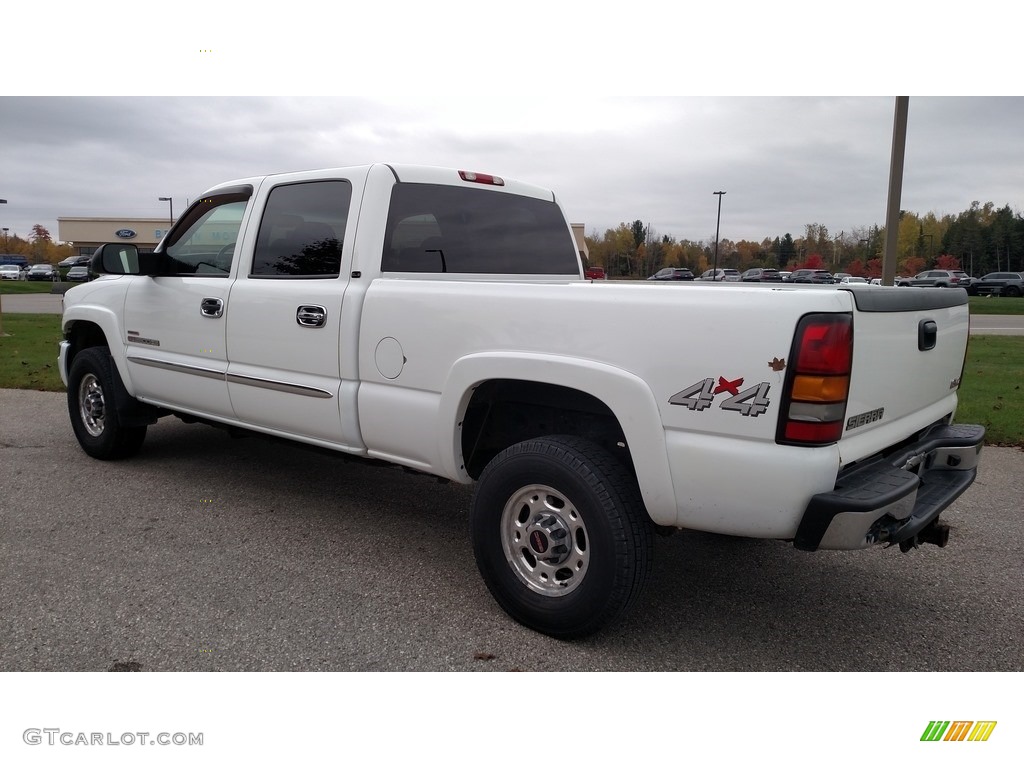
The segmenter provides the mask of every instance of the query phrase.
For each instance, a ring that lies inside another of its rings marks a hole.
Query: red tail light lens
[[[777,442],[798,445],[824,445],[838,441],[842,433],[849,388],[853,343],[852,314],[815,314],[804,316],[798,324],[791,355],[791,362],[784,388]]]

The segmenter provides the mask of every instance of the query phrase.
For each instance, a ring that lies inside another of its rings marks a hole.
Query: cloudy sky
[[[572,222],[583,222],[589,235],[638,218],[676,239],[713,240],[718,190],[723,190],[721,236],[735,240],[802,234],[805,224],[824,223],[833,234],[885,222],[895,98],[868,94],[910,94],[902,209],[955,215],[976,200],[1024,209],[1024,99],[996,79],[1015,44],[976,7],[978,24],[957,17],[958,39],[982,41],[967,67],[964,44],[955,55],[933,52],[933,41],[950,30],[928,26],[917,14],[893,19],[888,33],[881,4],[861,3],[864,20],[802,21],[799,2],[787,23],[765,16],[764,5],[737,3],[746,24],[722,11],[667,10],[645,0],[617,6],[595,1],[586,17],[533,0],[522,0],[515,15],[488,19],[480,4],[454,1],[429,4],[379,3],[342,20],[324,18],[322,7],[297,0],[272,23],[239,25],[237,3],[212,8],[185,0],[171,19],[125,18],[125,36],[111,39],[108,20],[62,6],[54,51],[65,60],[22,70],[0,90],[0,199],[0,224],[23,236],[38,222],[56,234],[58,216],[162,217],[168,210],[158,197],[173,197],[175,214],[214,183],[249,175],[382,161],[452,166],[517,178],[554,189]]]

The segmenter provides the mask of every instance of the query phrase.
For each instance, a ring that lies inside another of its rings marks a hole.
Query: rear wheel
[[[146,436],[146,426],[122,426],[115,404],[115,398],[124,388],[109,351],[104,347],[90,347],[79,352],[75,357],[68,376],[68,410],[74,433],[84,451],[95,458],[102,459],[125,458],[138,452]]]
[[[1004,288],[1004,294],[1009,297],[1019,297],[1023,294],[1020,288],[1016,286],[1008,286]]]
[[[477,563],[484,580],[495,599],[512,618],[530,628],[555,637],[568,638],[590,635],[623,615],[638,598],[649,574],[651,557],[651,528],[644,512],[634,477],[620,462],[596,444],[571,436],[531,439],[508,448],[490,461],[479,481],[471,513],[472,536]]]

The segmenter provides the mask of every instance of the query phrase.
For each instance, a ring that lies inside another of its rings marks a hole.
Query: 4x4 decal
[[[717,395],[725,393],[732,395],[719,403],[719,409],[738,412],[743,416],[756,417],[766,412],[770,404],[768,397],[770,386],[769,382],[763,382],[740,391],[744,381],[743,377],[733,380],[728,380],[723,377],[718,377],[716,386],[714,378],[707,378],[685,388],[671,397],[669,404],[685,406],[692,411],[702,411],[712,406]]]

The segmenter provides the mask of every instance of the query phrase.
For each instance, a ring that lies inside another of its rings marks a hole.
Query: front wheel
[[[116,393],[124,388],[109,352],[105,347],[90,347],[79,352],[75,357],[68,374],[68,410],[74,433],[84,451],[94,458],[103,459],[125,458],[134,454],[140,449],[146,434],[146,426],[123,426],[115,405]]]
[[[635,479],[620,462],[593,442],[570,436],[536,438],[511,446],[493,459],[484,470],[475,493],[471,514],[471,530],[476,560],[485,583],[497,602],[512,618],[530,628],[555,637],[570,638],[590,635],[623,615],[638,598],[649,575],[651,556],[651,527],[646,518]]]

